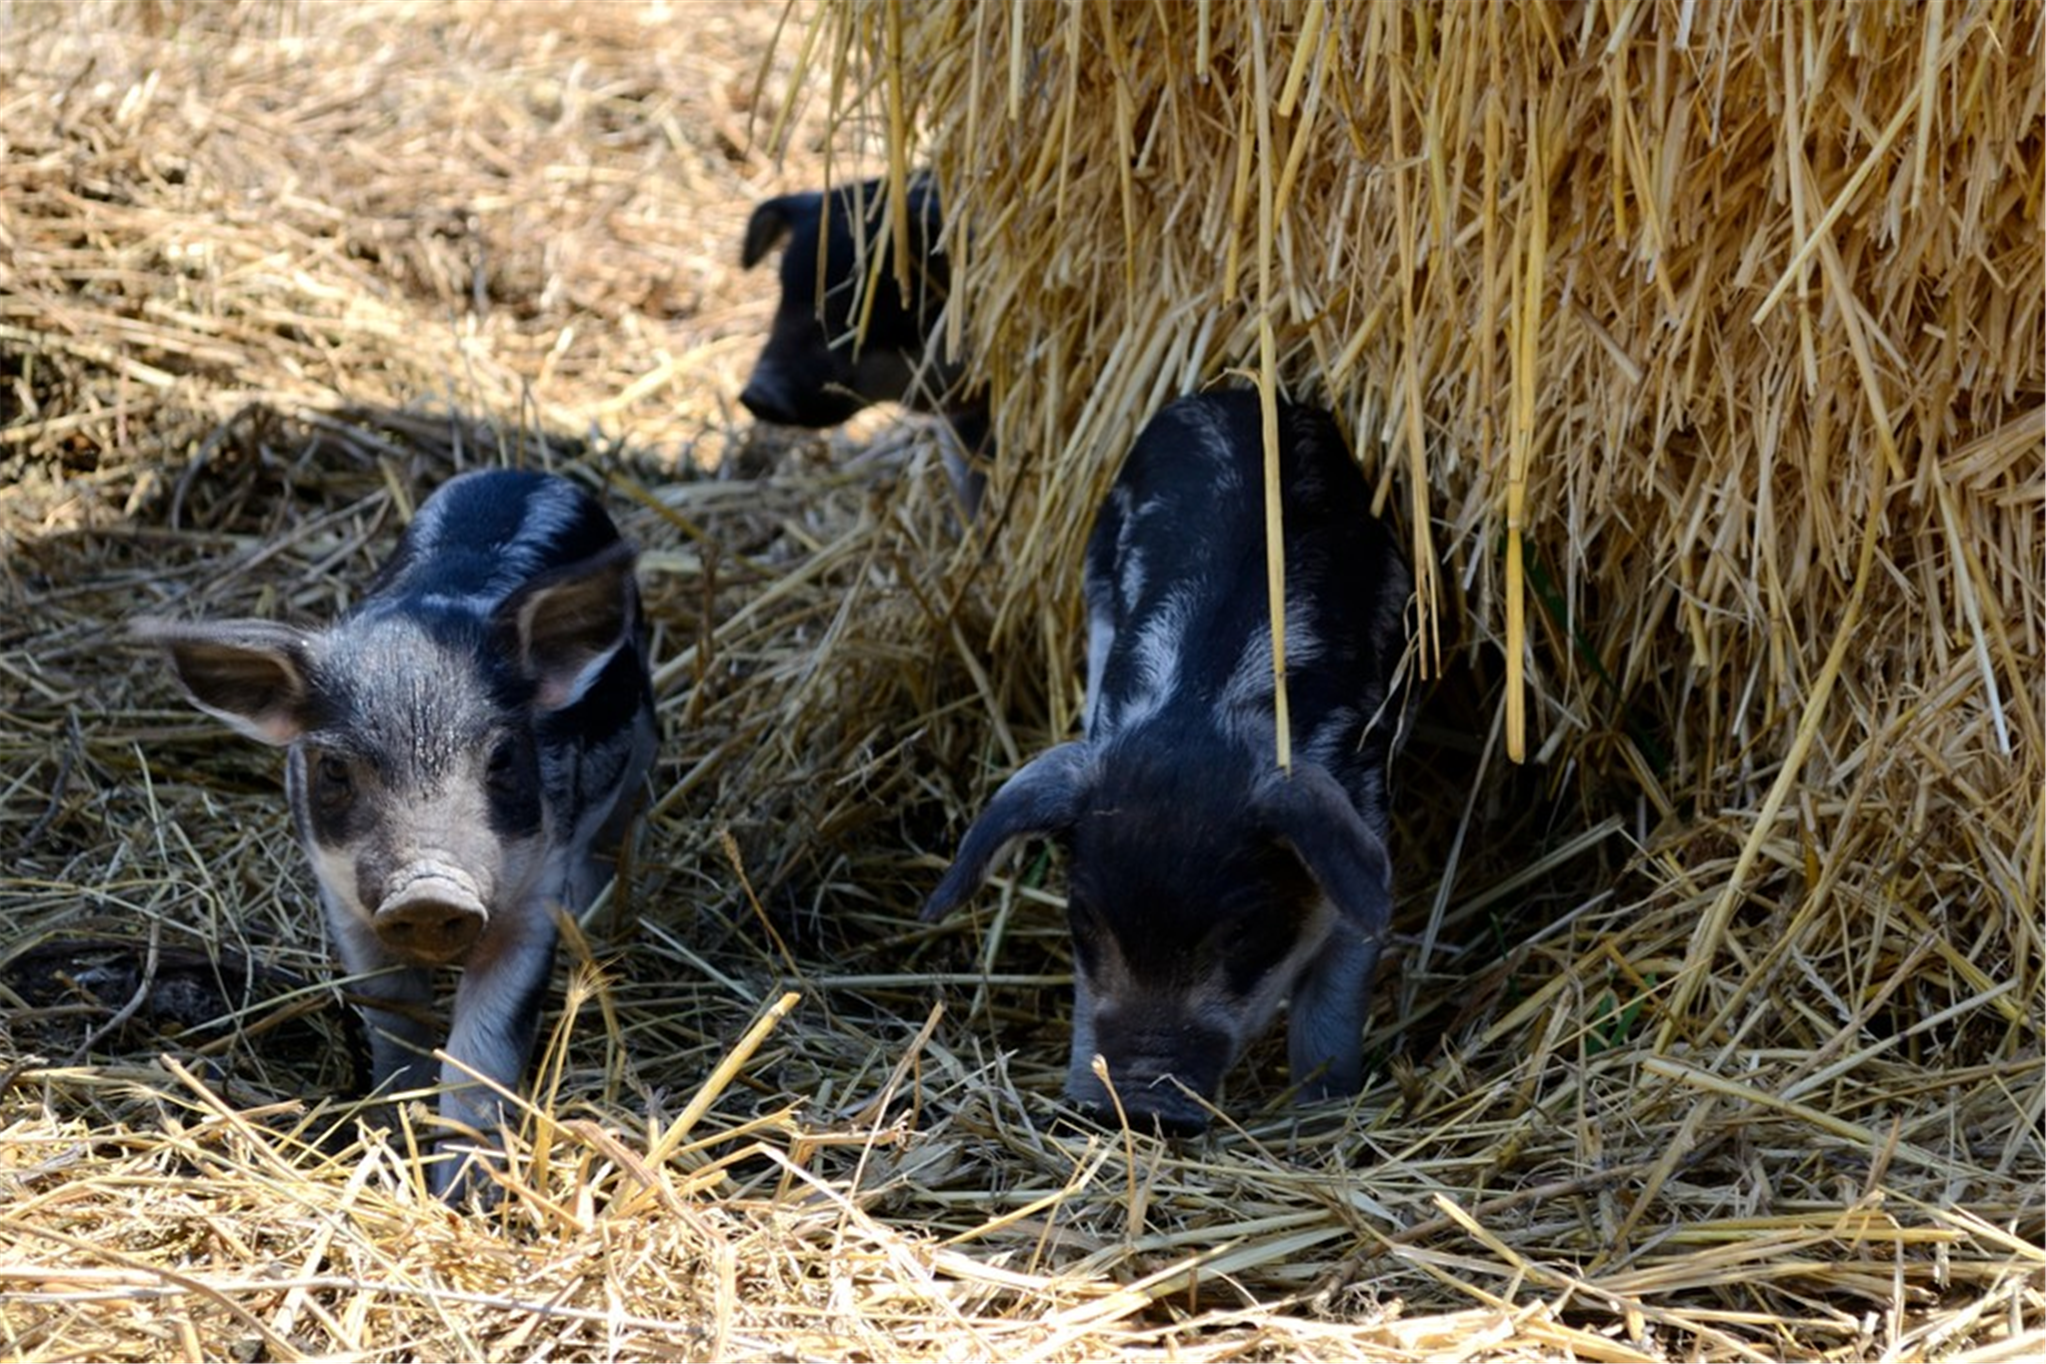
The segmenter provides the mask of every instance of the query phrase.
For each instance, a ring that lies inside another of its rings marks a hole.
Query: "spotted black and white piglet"
[[[391,559],[356,606],[323,631],[258,620],[139,623],[138,634],[162,646],[192,701],[248,736],[286,748],[286,787],[296,827],[314,868],[335,948],[364,997],[376,1089],[386,1094],[443,1083],[440,1117],[492,1138],[501,1120],[500,1100],[468,1072],[516,1089],[529,1055],[555,949],[555,909],[581,910],[599,893],[655,747],[655,723],[633,554],[597,501],[569,480],[501,469],[457,476],[422,505]],[[452,1061],[434,1074],[431,968],[462,966],[445,1047]],[[435,1167],[437,1189],[459,1186],[453,1160]]]
[[[1291,1074],[1307,1098],[1354,1094],[1362,1084],[1362,1032],[1390,909],[1385,773],[1393,717],[1387,700],[1400,654],[1411,578],[1389,532],[1371,515],[1368,485],[1330,417],[1314,409],[1282,406],[1278,423],[1285,568],[1285,648],[1293,746],[1290,772],[1277,767],[1259,401],[1255,393],[1219,392],[1175,401],[1146,425],[1098,515],[1086,552],[1085,591],[1090,615],[1085,737],[1044,752],[1011,777],[972,826],[923,913],[933,921],[963,902],[1012,839],[1048,835],[1066,847],[1077,996],[1067,1095],[1086,1112],[1113,1122],[1116,1105],[1091,1064],[1098,1053],[1127,1117],[1177,1134],[1201,1131],[1223,1075],[1288,1000]]]

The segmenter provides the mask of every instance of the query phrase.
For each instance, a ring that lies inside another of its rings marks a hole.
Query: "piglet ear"
[[[496,621],[523,673],[535,684],[535,705],[542,711],[560,710],[578,701],[637,629],[639,616],[632,547],[620,542],[588,558],[537,577],[506,600],[497,610]]]
[[[1391,918],[1390,863],[1382,840],[1358,810],[1347,792],[1320,765],[1299,763],[1287,774],[1274,774],[1255,798],[1259,824],[1293,849],[1334,907],[1373,943],[1384,943]]]
[[[1083,740],[1055,746],[1019,769],[998,791],[964,837],[952,865],[920,912],[922,922],[935,922],[958,906],[982,883],[994,858],[1016,839],[1033,835],[1056,835],[1070,830],[1093,777],[1092,751]]]
[[[310,636],[288,626],[260,620],[185,623],[142,618],[130,624],[131,638],[163,648],[181,685],[195,705],[248,736],[270,745],[286,745],[298,737],[311,724]]]
[[[815,191],[781,196],[765,201],[756,207],[749,220],[743,240],[741,260],[742,268],[751,269],[789,236],[798,220],[815,217],[821,212],[822,196]]]

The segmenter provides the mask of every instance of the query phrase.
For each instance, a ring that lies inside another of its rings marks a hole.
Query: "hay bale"
[[[1339,409],[1423,567],[1416,608],[1422,668],[1439,671],[1445,620],[1476,665],[1498,663],[1505,754],[1621,783],[1678,843],[1708,824],[1739,846],[1659,1010],[1663,1041],[1718,1039],[1800,935],[1777,938],[1757,975],[1733,971],[1732,919],[1786,869],[1815,881],[1794,923],[1810,930],[1835,898],[1953,914],[1984,969],[2038,998],[2041,785],[2041,439],[2046,436],[2046,363],[2036,302],[2042,278],[2039,16],[2031,10],[1897,13],[1842,3],[1802,16],[1751,7],[1638,6],[1566,16],[1548,5],[1425,11],[1207,3],[1194,8],[986,6],[828,6],[829,42],[866,53],[868,79],[836,87],[867,102],[896,162],[929,159],[952,207],[958,330],[997,393],[1011,571],[995,586],[998,650],[1018,616],[1048,615],[1048,672],[1071,658],[1079,534],[1132,429],[1165,398],[1237,368]]]

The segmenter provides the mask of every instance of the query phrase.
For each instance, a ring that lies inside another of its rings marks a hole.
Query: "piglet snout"
[[[424,965],[444,965],[460,960],[477,941],[488,921],[488,910],[468,879],[437,869],[409,877],[383,901],[375,913],[371,926],[386,949]]]
[[[1092,1022],[1105,1054],[1083,1061],[1076,1055],[1068,1075],[1067,1096],[1089,1119],[1113,1131],[1126,1122],[1131,1129],[1171,1137],[1193,1137],[1206,1130],[1211,1114],[1197,1096],[1212,1096],[1219,1086],[1223,1066],[1231,1052],[1229,1039],[1217,1031],[1177,1019],[1162,1025],[1134,1024],[1113,1007],[1097,1007]]]
[[[739,400],[756,419],[787,425],[796,425],[794,409],[786,393],[787,386],[777,371],[772,373],[764,363],[741,392]]]
[[[1155,1108],[1130,1103],[1129,1096],[1124,1095],[1125,1105],[1120,1113],[1110,1101],[1079,1102],[1078,1106],[1083,1116],[1104,1129],[1118,1130],[1126,1123],[1131,1130],[1171,1138],[1193,1138],[1204,1132],[1209,1124],[1209,1114],[1190,1103],[1170,1101]]]

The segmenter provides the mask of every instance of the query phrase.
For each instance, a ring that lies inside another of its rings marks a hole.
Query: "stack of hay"
[[[842,119],[904,167],[930,164],[948,203],[955,343],[991,383],[1002,460],[991,500],[1002,575],[987,585],[993,665],[1046,678],[1059,733],[1077,710],[1078,560],[1088,521],[1135,429],[1166,400],[1236,372],[1336,410],[1416,559],[1420,731],[1462,728],[1480,757],[1451,776],[1418,744],[1397,776],[1406,940],[1378,1027],[1427,1068],[1403,1115],[1501,1119],[1492,1154],[1512,1168],[1560,1105],[1576,1113],[1557,1175],[1618,1171],[1580,1232],[1542,1243],[1594,1269],[1626,1265],[1655,1227],[1741,1212],[1882,1206],[1904,1216],[1896,1258],[1927,1293],[1949,1284],[1941,1208],[2038,1238],[2042,884],[2045,878],[2046,370],[2040,346],[2046,19],[2008,6],[1339,4],[1206,0],[1192,6],[830,6],[807,51],[832,54]],[[1539,876],[1550,906],[1492,974],[1456,965],[1501,899]],[[1432,975],[1474,1002],[1446,1026],[1414,1038],[1415,980]],[[1562,862],[1617,829],[1636,851],[1626,865]],[[1503,815],[1534,784],[1548,822]],[[966,792],[1004,775],[993,744]],[[1726,1264],[1769,1262],[1762,1232]],[[1492,886],[1463,876],[1485,854]]]
[[[2034,10],[1642,6],[1360,7],[1205,2],[1196,6],[834,6],[812,50],[864,55],[864,80],[835,79],[849,120],[871,114],[897,167],[928,160],[946,194],[956,283],[950,336],[992,381],[1001,447],[997,656],[1023,618],[1048,617],[1045,669],[1070,705],[1078,554],[1093,507],[1136,427],[1165,400],[1235,370],[1338,410],[1420,565],[1417,663],[1428,674],[1496,664],[1505,754],[1575,781],[1623,782],[1637,801],[1659,895],[1694,897],[1702,913],[1652,1002],[1664,1041],[1716,1045],[1747,1030],[1787,961],[1844,946],[1852,957],[1827,978],[1850,1015],[1871,1004],[1897,960],[1916,957],[1909,1012],[1930,1012],[2006,984],[1972,1016],[1982,1046],[2036,1045],[2042,962],[2042,499],[2042,27]]]

